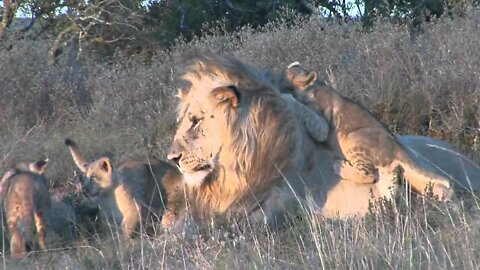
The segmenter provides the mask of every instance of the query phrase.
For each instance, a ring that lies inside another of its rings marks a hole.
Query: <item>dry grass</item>
[[[392,211],[389,207],[382,216],[369,216],[360,220],[328,220],[305,212],[302,220],[295,220],[285,229],[279,232],[273,232],[261,226],[253,226],[246,222],[240,222],[228,227],[209,226],[192,231],[184,235],[172,235],[166,234],[156,238],[141,237],[129,242],[122,241],[115,229],[101,236],[96,235],[88,240],[80,239],[73,246],[53,248],[45,252],[31,253],[28,257],[17,263],[5,258],[1,261],[7,268],[14,267],[29,269],[176,269],[253,269],[257,268],[278,269],[457,269],[479,269],[479,208],[466,208],[462,204],[444,205],[436,205],[431,202],[424,204],[415,201],[415,210],[408,208],[403,204],[401,210]]]
[[[345,26],[329,25],[316,18],[292,26],[272,25],[257,34],[248,29],[228,36],[214,35],[186,44],[180,43],[168,52],[159,53],[149,64],[119,57],[117,63],[99,64],[86,61],[74,62],[67,58],[58,68],[46,66],[47,45],[39,42],[23,44],[12,51],[0,51],[0,169],[15,160],[48,156],[52,162],[47,174],[53,188],[74,186],[73,163],[62,141],[68,136],[79,142],[86,156],[91,158],[106,154],[117,160],[147,153],[163,158],[174,129],[175,79],[185,51],[195,48],[231,54],[263,68],[279,71],[295,60],[329,77],[338,90],[369,108],[396,133],[429,135],[449,141],[475,160],[479,160],[478,145],[480,82],[480,27],[479,11],[473,11],[469,15],[457,20],[445,20],[426,26],[424,33],[415,40],[410,39],[408,28],[380,23],[370,33],[365,33],[355,24]],[[127,244],[120,240],[115,228],[106,233],[89,235],[84,233],[69,246],[51,236],[52,250],[33,254],[17,264],[4,257],[0,258],[0,267],[27,269],[141,269],[211,268],[356,269],[480,269],[480,214],[479,199],[471,199],[446,205],[400,203],[401,207],[396,211],[359,220],[327,220],[305,213],[302,218],[281,232],[272,232],[265,228],[250,226],[247,221],[230,228],[207,227],[183,236],[164,235],[158,238],[139,237]]]

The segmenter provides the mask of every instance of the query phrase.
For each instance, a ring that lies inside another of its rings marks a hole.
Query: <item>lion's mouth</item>
[[[212,166],[208,164],[203,164],[205,165],[199,165],[195,167],[192,171],[194,172],[207,170],[210,171],[212,170]]]
[[[209,164],[203,164],[195,167],[190,171],[184,171],[184,178],[187,185],[195,187],[200,186],[208,176],[213,170],[213,166]]]

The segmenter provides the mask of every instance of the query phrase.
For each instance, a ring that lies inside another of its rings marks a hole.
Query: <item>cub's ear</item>
[[[317,72],[315,71],[311,71],[307,76],[304,83],[305,86],[309,86],[313,84],[314,84],[314,83],[317,79],[318,75],[317,77]]]
[[[228,103],[231,107],[235,108],[239,106],[240,104],[240,100],[241,96],[240,92],[235,86],[231,85],[229,86],[221,86],[216,88],[211,91],[211,97],[213,97],[216,102],[221,103]]]
[[[112,174],[112,168],[111,161],[107,158],[105,158],[101,160],[100,167],[103,171],[110,174],[111,172]]]
[[[108,160],[104,160],[102,166],[102,170],[103,168],[106,172],[110,173],[112,168],[111,165],[110,160],[106,159]]]

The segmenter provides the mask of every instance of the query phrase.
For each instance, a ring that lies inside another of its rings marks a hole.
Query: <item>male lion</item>
[[[91,162],[86,162],[81,155],[75,142],[70,139],[66,139],[65,143],[69,148],[73,159],[78,168],[87,176],[82,185],[83,192],[98,205],[100,209],[106,216],[107,221],[116,224],[121,224],[122,230],[122,234],[128,237],[132,236],[134,231],[137,230],[140,224],[144,226],[150,221],[160,216],[167,209],[173,211],[175,201],[168,202],[170,207],[165,205],[167,197],[174,197],[169,195],[178,193],[183,184],[182,175],[173,167],[167,163],[154,159],[150,159],[145,162],[133,160],[123,162],[116,168],[113,167],[109,158],[103,157]]]
[[[297,63],[294,63],[287,68],[286,75],[287,79],[291,81],[299,92],[305,95],[315,109],[324,116],[331,125],[328,143],[336,152],[341,153],[341,159],[336,167],[336,171],[342,179],[354,181],[361,183],[372,183],[391,180],[395,174],[395,169],[399,166],[403,169],[405,178],[415,191],[424,194],[430,191],[441,200],[448,200],[451,195],[449,180],[444,176],[426,170],[416,164],[391,132],[365,108],[343,96],[317,78],[316,71],[309,72]]]
[[[346,217],[368,213],[371,199],[379,198],[382,183],[370,183],[362,184],[352,181],[341,180],[333,171],[334,153],[307,133],[304,121],[295,110],[296,106],[282,94],[278,88],[282,86],[265,77],[266,74],[231,57],[224,57],[212,54],[197,54],[192,59],[183,77],[189,84],[189,88],[181,88],[178,93],[179,103],[177,117],[178,127],[167,157],[184,175],[186,186],[186,197],[194,218],[201,221],[213,214],[217,217],[233,214],[245,214],[253,221],[266,222],[275,227],[283,224],[283,219],[287,212],[297,213],[300,207],[310,207],[328,217]]]
[[[25,254],[33,249],[34,228],[31,227],[35,221],[35,227],[38,238],[38,245],[41,250],[46,250],[46,244],[45,238],[51,204],[51,199],[46,179],[43,175],[47,163],[46,159],[31,163],[24,161],[17,163],[8,171],[3,176],[0,183],[0,197],[2,200],[3,209],[10,237],[10,250],[13,257],[19,259],[25,256]]]

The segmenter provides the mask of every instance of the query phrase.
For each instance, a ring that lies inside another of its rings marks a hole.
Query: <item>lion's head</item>
[[[178,128],[173,142],[169,150],[168,159],[178,167],[184,175],[187,186],[201,188],[205,187],[231,199],[244,193],[255,185],[257,189],[265,188],[284,171],[290,168],[297,153],[297,145],[299,134],[297,124],[287,103],[281,96],[279,90],[266,79],[262,72],[231,57],[224,57],[208,54],[195,55],[182,78],[191,84],[188,89],[181,89],[178,94],[180,101],[177,118]]]

